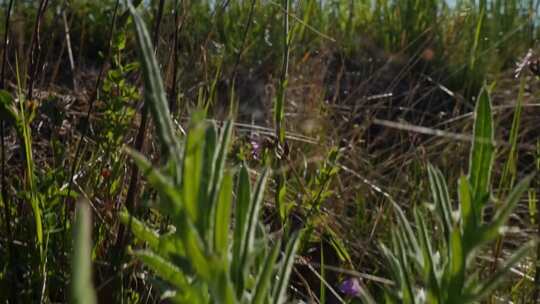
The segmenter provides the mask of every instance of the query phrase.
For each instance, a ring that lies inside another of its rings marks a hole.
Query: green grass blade
[[[80,199],[77,204],[77,210],[74,231],[74,249],[72,265],[72,271],[71,302],[79,304],[91,304],[96,303],[96,297],[92,283],[92,264],[91,253],[92,249],[91,232],[92,228],[91,219],[91,212],[89,202],[83,199]]]
[[[500,180],[499,185],[499,189],[503,189],[506,187],[511,187],[515,180],[517,173],[517,169],[518,151],[517,147],[519,134],[519,130],[521,118],[522,106],[523,101],[525,92],[525,85],[526,81],[524,77],[522,77],[520,83],[519,91],[516,105],[514,109],[514,114],[511,127],[509,140],[510,144],[510,149],[508,153],[508,158],[504,165],[503,171]]]

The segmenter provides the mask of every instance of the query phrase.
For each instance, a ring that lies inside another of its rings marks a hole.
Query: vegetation
[[[540,151],[537,96],[539,68],[534,49],[539,33],[537,12],[539,0],[487,1],[368,0],[122,1],[118,0],[26,1],[1,0],[0,115],[0,298],[1,302],[150,303],[281,303],[301,301],[312,303],[420,303],[537,302],[540,296],[538,182]]]

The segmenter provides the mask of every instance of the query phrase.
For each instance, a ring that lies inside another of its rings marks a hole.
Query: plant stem
[[[175,8],[174,12],[175,24],[175,28],[173,42],[173,75],[169,99],[169,106],[171,114],[174,117],[178,107],[177,102],[177,87],[178,65],[178,58],[179,60],[178,51],[178,36],[182,29],[184,22],[180,23],[179,6],[178,0],[175,0]],[[183,0],[181,4],[183,8]]]

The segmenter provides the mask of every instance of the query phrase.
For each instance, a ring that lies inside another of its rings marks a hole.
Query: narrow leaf
[[[286,302],[286,297],[288,284],[290,275],[292,271],[294,261],[298,247],[299,246],[302,234],[300,231],[297,231],[292,234],[290,239],[286,247],[285,254],[281,263],[281,268],[279,272],[277,285],[273,293],[275,303],[281,304]]]
[[[469,181],[471,185],[473,196],[473,203],[479,205],[474,209],[479,213],[489,194],[489,189],[494,153],[494,144],[493,139],[494,135],[491,108],[491,101],[487,89],[483,88],[480,94],[477,101],[475,112],[475,120],[473,136],[473,140],[470,157],[469,172]],[[480,220],[481,214],[477,213],[476,216],[477,220]]]
[[[252,302],[254,304],[263,304],[267,296],[270,289],[272,275],[274,272],[275,263],[281,248],[281,242],[279,241],[275,244],[270,253],[267,257],[263,268],[258,278],[254,293],[254,298]]]
[[[142,69],[143,71],[145,103],[150,109],[154,120],[156,124],[157,134],[161,145],[162,153],[167,157],[171,157],[176,160],[179,160],[180,154],[179,144],[176,138],[172,121],[158,63],[155,57],[150,37],[143,19],[137,12],[131,1],[127,1],[128,8],[133,18],[133,24],[135,29]]]
[[[85,304],[91,304],[96,303],[96,296],[93,288],[92,279],[92,267],[91,252],[92,248],[91,233],[91,213],[88,200],[80,199],[77,204],[77,210],[74,233],[74,249],[72,265],[72,290],[71,299],[72,303]]]
[[[236,193],[237,197],[235,206],[234,227],[233,243],[232,266],[231,264],[232,278],[236,287],[237,296],[240,296],[240,294],[243,289],[244,284],[243,271],[244,267],[241,260],[243,256],[243,250],[246,246],[247,239],[244,237],[246,234],[248,223],[248,213],[250,205],[250,197],[251,189],[248,170],[246,165],[242,164],[237,182],[237,189]]]
[[[227,121],[224,126],[215,158],[214,163],[214,173],[212,179],[210,190],[210,194],[209,198],[210,208],[206,210],[209,211],[210,217],[213,221],[210,221],[211,226],[207,228],[210,233],[209,238],[210,239],[214,238],[213,234],[219,231],[213,227],[214,223],[217,223],[217,219],[215,217],[217,216],[216,203],[222,182],[223,177],[225,169],[225,163],[229,147],[229,143],[231,138],[233,122],[231,121]],[[230,219],[230,214],[227,214],[227,219]],[[231,192],[232,188],[228,190]]]
[[[264,192],[269,174],[269,172],[266,168],[263,172],[257,183],[256,187],[247,212],[246,217],[243,221],[246,223],[245,233],[242,237],[244,246],[241,250],[242,252],[240,264],[243,270],[242,273],[244,274],[246,273],[250,263],[250,259],[252,255],[254,244],[256,228],[259,221],[259,213],[264,195]]]
[[[232,194],[232,176],[230,173],[226,173],[224,177],[219,197],[218,203],[216,207],[215,222],[215,229],[214,233],[215,241],[215,252],[220,256],[226,259],[228,251],[228,241],[230,220],[231,216]]]

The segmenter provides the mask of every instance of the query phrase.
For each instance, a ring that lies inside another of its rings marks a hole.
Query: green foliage
[[[277,263],[281,248],[279,240],[270,251],[271,244],[265,235],[259,217],[269,172],[263,172],[252,192],[247,167],[241,166],[236,189],[237,195],[233,230],[231,230],[231,212],[233,204],[233,174],[226,166],[227,153],[232,135],[232,122],[225,122],[219,137],[215,124],[205,122],[202,115],[194,115],[183,147],[175,134],[165,98],[161,77],[144,24],[134,8],[130,6],[139,45],[145,85],[145,102],[150,109],[158,127],[157,131],[163,154],[170,162],[162,169],[154,168],[144,156],[132,150],[127,150],[141,171],[159,194],[158,208],[162,214],[170,216],[174,227],[173,231],[163,234],[156,233],[142,222],[135,219],[126,211],[121,212],[120,219],[125,225],[129,226],[137,238],[146,242],[150,248],[143,250],[135,250],[134,255],[142,261],[170,286],[171,290],[164,293],[171,301],[179,303],[244,303],[252,301],[258,303],[284,303],[289,278],[300,234],[296,233],[290,238],[281,261]]]
[[[490,180],[494,155],[493,132],[493,123],[490,98],[484,89],[480,94],[475,113],[474,137],[470,157],[469,174],[460,178],[457,191],[459,195],[459,207],[456,211],[452,205],[447,185],[442,172],[428,164],[428,174],[436,219],[441,228],[440,233],[429,234],[426,221],[418,209],[414,209],[416,232],[406,218],[404,213],[398,205],[394,204],[397,216],[398,224],[392,234],[392,250],[383,245],[383,249],[391,266],[392,276],[397,284],[397,290],[389,290],[387,298],[389,302],[412,303],[476,303],[490,295],[503,280],[508,272],[533,246],[535,242],[529,242],[513,254],[501,268],[486,278],[480,278],[474,267],[478,249],[485,244],[495,241],[500,235],[510,215],[522,196],[527,190],[533,176],[528,176],[518,183],[508,195],[499,209],[490,221],[486,221],[483,212],[491,197]]]

